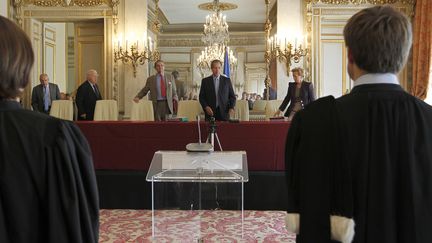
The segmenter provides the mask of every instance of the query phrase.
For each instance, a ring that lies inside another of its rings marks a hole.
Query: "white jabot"
[[[355,81],[354,82],[354,87],[365,84],[395,84],[399,85],[399,81],[397,75],[396,75],[392,73],[368,73],[361,76]]]
[[[87,81],[91,86],[94,92],[96,93],[95,89],[94,84],[89,81]]]

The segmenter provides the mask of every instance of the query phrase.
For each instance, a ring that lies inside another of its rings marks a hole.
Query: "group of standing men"
[[[132,100],[137,103],[150,92],[149,97],[153,104],[155,121],[165,121],[170,114],[174,114],[175,103],[180,99],[186,99],[186,94],[184,84],[178,80],[178,72],[175,71],[171,74],[165,72],[165,64],[161,59],[155,62],[154,67],[157,73],[148,78],[145,85]],[[228,77],[221,75],[221,69],[222,63],[218,59],[211,62],[212,75],[202,80],[201,88],[199,96],[199,101],[202,107],[205,112],[206,118],[211,117],[221,121],[227,120],[233,115],[236,99],[231,81]],[[97,84],[98,74],[96,70],[88,70],[86,77],[86,81],[81,84],[77,90],[76,97],[76,104],[78,111],[78,120],[93,120],[95,107],[97,101],[102,99],[101,93]],[[52,101],[60,99],[60,92],[57,85],[49,82],[48,74],[42,74],[40,77],[41,84],[33,88],[32,99],[32,104],[33,110],[49,114],[51,107]]]
[[[233,115],[236,100],[231,81],[228,77],[221,75],[221,69],[222,63],[218,59],[211,62],[212,75],[202,80],[202,82],[199,97],[199,101],[207,117],[215,117],[216,120],[228,120],[230,115]],[[138,103],[140,99],[147,95],[150,91],[150,100],[152,101],[154,110],[155,120],[160,121],[166,120],[170,114],[174,114],[174,102],[178,102],[178,97],[185,96],[184,88],[177,89],[176,82],[176,78],[172,75],[165,72],[165,63],[161,60],[156,61],[154,66],[157,72],[155,75],[150,76],[147,80],[146,84],[134,98],[134,102]],[[181,93],[179,91],[183,89]]]
[[[86,81],[81,84],[77,90],[76,97],[76,104],[78,112],[78,120],[93,120],[95,107],[97,100],[101,100],[102,98],[97,82],[98,74],[96,70],[88,70],[86,77]],[[61,98],[60,91],[58,85],[49,82],[49,78],[47,74],[40,74],[40,85],[34,86],[32,93],[32,102],[31,102],[33,110],[36,111],[48,114],[50,113],[52,102],[55,100],[60,100]]]

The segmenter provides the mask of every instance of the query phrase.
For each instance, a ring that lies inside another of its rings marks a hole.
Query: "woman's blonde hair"
[[[300,67],[295,67],[297,68],[293,68],[291,71],[292,73],[297,72],[298,72],[301,77],[304,77],[304,69]]]

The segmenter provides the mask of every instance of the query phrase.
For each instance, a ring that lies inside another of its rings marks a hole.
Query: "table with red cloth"
[[[102,121],[98,122],[76,122],[89,142],[92,151],[96,170],[136,170],[147,171],[155,152],[159,150],[185,150],[185,145],[198,142],[198,131],[196,122],[163,122]],[[285,142],[290,123],[286,122],[242,122],[238,123],[218,122],[216,130],[224,151],[234,151],[243,150],[247,152],[248,165],[249,171],[284,171]],[[202,140],[206,140],[208,133],[208,123],[201,122]]]

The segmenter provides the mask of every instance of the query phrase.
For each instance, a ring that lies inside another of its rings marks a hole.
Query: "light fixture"
[[[268,41],[268,45],[270,52],[271,57],[278,58],[279,62],[285,62],[288,76],[290,72],[290,68],[293,62],[298,64],[302,57],[307,56],[308,50],[303,47],[301,43],[303,42],[301,37],[292,37],[296,35],[290,34],[291,39],[286,37],[281,37],[276,35],[267,40]],[[306,39],[308,38],[303,38]]]
[[[266,40],[266,49],[264,57],[266,64],[266,75],[265,84],[267,93],[266,98],[269,99],[269,94],[270,90],[269,87],[271,83],[271,79],[269,75],[270,64],[271,60],[277,58],[281,62],[285,62],[287,71],[287,76],[289,76],[291,66],[292,62],[299,63],[300,59],[308,54],[308,49],[303,48],[301,44],[303,38],[301,38],[292,33],[282,38],[275,35],[274,37],[270,37],[270,33],[272,28],[271,22],[269,18],[269,12],[270,0],[265,0],[266,8],[265,36]],[[305,39],[307,43],[307,36],[303,39]],[[294,41],[294,45],[292,44]],[[304,45],[307,47],[308,45]]]
[[[114,45],[114,61],[116,62],[119,60],[121,60],[123,64],[130,64],[132,65],[134,77],[136,77],[137,69],[138,64],[143,65],[145,64],[146,60],[155,61],[159,58],[159,53],[157,50],[157,43],[149,37],[148,39],[144,37],[142,40],[137,39],[132,32],[125,41],[125,46],[123,46],[122,41],[122,35],[120,34],[117,41]]]
[[[212,45],[205,48],[201,53],[197,60],[198,66],[200,70],[203,74],[204,70],[210,70],[211,61],[216,60],[216,59],[221,61],[222,63],[224,60],[225,50],[226,50],[229,56],[228,57],[230,63],[230,67],[234,68],[237,64],[237,59],[234,55],[233,51],[223,44],[220,44],[216,43]]]
[[[205,24],[204,25],[202,40],[207,46],[201,53],[197,60],[197,66],[200,70],[202,77],[206,71],[210,70],[210,65],[212,61],[217,59],[223,62],[225,53],[226,51],[228,54],[229,63],[231,71],[236,69],[237,63],[237,59],[234,55],[233,51],[229,49],[227,45],[229,41],[229,27],[226,21],[226,16],[221,13],[221,8],[228,9],[232,9],[237,7],[234,4],[220,3],[219,0],[215,0],[211,3],[200,5],[200,7],[206,5],[206,9],[214,12],[210,15],[207,15]],[[230,8],[226,8],[227,5]]]
[[[152,61],[156,61],[160,59],[160,53],[158,50],[158,35],[161,28],[161,24],[158,19],[159,13],[159,9],[158,4],[159,0],[155,0],[155,19],[153,23],[152,28],[155,34],[155,39],[153,40],[145,35],[141,39],[136,37],[134,32],[129,33],[124,42],[125,44],[123,46],[123,38],[122,34],[117,35],[117,39],[113,45],[114,47],[114,61],[116,62],[120,60],[124,64],[131,64],[133,69],[133,74],[136,78],[137,68],[138,65],[144,65],[147,60]]]

